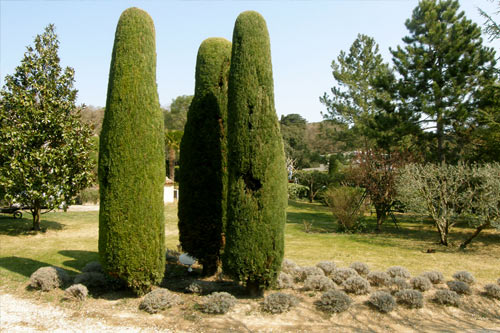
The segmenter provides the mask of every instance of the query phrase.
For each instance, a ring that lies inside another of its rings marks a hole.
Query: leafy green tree
[[[167,109],[163,109],[164,123],[164,127],[169,130],[184,131],[184,127],[186,123],[187,119],[187,114],[191,103],[193,99],[193,95],[183,95],[177,97],[173,99],[170,105]]]
[[[189,110],[184,135],[181,142],[178,215],[179,219],[179,237],[182,248],[200,262],[203,266],[203,274],[208,275],[215,273],[220,262],[223,240],[223,233],[226,215],[227,194],[227,99],[228,79],[231,55],[231,43],[224,38],[210,38],[203,41],[198,50],[196,73],[195,94]]]
[[[180,145],[184,132],[179,130],[170,130],[166,129],[164,133],[165,133],[165,145],[167,154],[168,170],[168,176],[171,180],[175,181],[175,169],[176,155],[180,148]]]
[[[122,13],[117,26],[110,68],[107,101],[100,141],[99,160],[100,205],[99,222],[99,253],[104,269],[108,274],[121,280],[138,294],[142,294],[162,280],[165,266],[164,235],[163,185],[165,180],[164,141],[164,129],[157,91],[156,80],[155,24],[147,13],[137,8],[129,8]]]
[[[5,85],[0,93],[0,192],[4,193],[6,199],[29,207],[33,217],[33,230],[40,230],[40,214],[43,208],[53,209],[64,203],[69,204],[79,191],[92,183],[92,173],[93,165],[89,154],[93,150],[90,129],[80,121],[80,110],[75,105],[77,91],[74,87],[74,70],[69,67],[62,70],[58,53],[59,44],[54,25],[48,25],[43,34],[35,36],[34,46],[28,46],[20,65],[16,69],[15,74],[5,76]]]
[[[432,149],[435,153],[433,159],[439,161],[453,161],[463,154],[470,140],[470,126],[471,118],[478,106],[483,88],[490,85],[496,80],[495,55],[494,49],[483,47],[480,27],[465,17],[464,12],[459,12],[459,2],[455,0],[422,0],[414,10],[412,16],[405,24],[410,34],[403,38],[404,47],[398,46],[395,50],[391,50],[395,67],[400,76],[398,85],[401,98],[407,102],[407,108],[424,120],[423,126],[428,130],[432,129],[430,137]]]
[[[282,138],[274,104],[274,89],[271,60],[269,35],[265,21],[260,14],[252,11],[247,11],[240,14],[235,22],[229,79],[228,96],[228,204],[226,234],[226,245],[223,257],[223,267],[225,272],[237,280],[244,282],[250,294],[259,295],[276,280],[284,253],[284,226],[286,218],[287,196],[287,176]]]
[[[484,162],[500,161],[500,82],[498,82],[493,85],[486,87],[483,91],[483,97],[479,107],[476,111],[474,117],[472,141],[475,147],[473,160]]]
[[[296,176],[300,185],[306,186],[309,189],[308,194],[308,200],[312,203],[316,196],[319,192],[326,189],[330,183],[331,179],[330,175],[326,172],[314,171],[307,171],[301,170],[296,173]]]
[[[295,167],[300,168],[309,167],[308,155],[309,151],[307,147],[305,139],[306,133],[306,127],[307,121],[298,114],[290,114],[288,115],[282,115],[280,122],[280,127],[283,138],[285,153],[287,157],[295,161]]]

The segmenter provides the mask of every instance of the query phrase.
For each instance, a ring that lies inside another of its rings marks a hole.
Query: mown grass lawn
[[[347,234],[337,233],[333,219],[327,208],[320,205],[294,201],[289,201],[288,220],[285,232],[286,241],[285,256],[301,265],[314,265],[321,260],[333,260],[340,266],[346,266],[355,261],[362,261],[368,264],[372,270],[384,270],[393,265],[405,266],[414,275],[427,270],[440,270],[448,279],[457,270],[469,270],[481,283],[489,283],[500,277],[500,232],[493,230],[486,230],[474,241],[466,251],[458,250],[458,244],[473,230],[465,226],[459,226],[452,231],[451,240],[453,245],[447,248],[437,244],[437,234],[431,222],[423,217],[401,215],[397,216],[399,229],[390,221],[386,222],[381,233],[370,232],[374,229],[374,217],[364,217],[368,227],[366,232],[358,234]],[[23,219],[15,220],[6,215],[0,215],[0,287],[5,290],[21,292],[30,276],[39,267],[53,265],[63,268],[73,275],[79,273],[85,264],[98,259],[98,212],[54,212],[42,216],[42,228],[46,228],[46,232],[32,235],[28,231],[31,225],[30,214],[25,214]],[[166,205],[165,209],[166,223],[166,246],[174,250],[178,245],[177,225],[177,209],[175,205]],[[425,253],[429,249],[433,249],[435,253]]]

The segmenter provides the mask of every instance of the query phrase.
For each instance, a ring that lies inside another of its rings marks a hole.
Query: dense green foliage
[[[165,178],[163,122],[158,99],[156,81],[155,31],[153,21],[147,13],[137,8],[130,8],[123,12],[117,25],[110,69],[106,108],[101,135],[99,157],[100,207],[99,222],[99,253],[104,269],[109,274],[122,280],[138,294],[144,293],[154,284],[160,282],[163,277],[165,256],[164,244],[163,186]]]
[[[274,103],[274,92],[269,37],[265,21],[261,15],[251,10],[240,14],[235,23],[229,80],[228,97],[228,202],[226,234],[226,245],[223,257],[224,271],[234,278],[245,283],[251,293],[261,293],[263,288],[270,286],[277,278],[284,252],[284,224],[286,219],[287,193],[287,178],[283,145]]]
[[[182,248],[201,263],[205,274],[215,274],[220,257],[223,243],[222,236],[226,212],[227,186],[227,94],[231,52],[231,43],[223,38],[208,38],[200,46],[197,57],[195,94],[188,112],[184,135],[180,147],[179,192],[178,214],[179,220],[179,237]]]
[[[481,30],[479,26],[465,17],[464,12],[459,12],[459,2],[455,0],[438,1],[434,0],[422,0],[414,10],[412,16],[405,24],[410,34],[403,38],[404,47],[398,46],[395,50],[391,50],[395,67],[400,76],[398,87],[401,98],[406,101],[405,108],[422,118],[422,125],[427,129],[433,128],[435,132],[428,132],[428,158],[437,161],[455,161],[471,154],[474,149],[470,144],[470,138],[473,128],[469,125],[476,116],[476,112],[481,101],[483,89],[496,82],[495,51],[482,45]]]
[[[193,95],[182,95],[173,99],[170,105],[167,109],[163,109],[164,125],[165,129],[183,131],[187,120],[187,114],[191,103],[193,99]]]
[[[325,94],[319,99],[327,108],[326,118],[351,126],[345,130],[334,134],[337,140],[349,142],[354,148],[366,150],[375,146],[385,150],[392,150],[396,146],[405,145],[404,141],[414,128],[410,125],[415,121],[410,114],[405,113],[400,109],[393,108],[388,110],[387,106],[391,104],[392,100],[396,97],[391,90],[385,89],[394,82],[394,76],[388,64],[383,62],[383,58],[379,52],[379,47],[373,38],[363,34],[359,34],[351,46],[348,53],[342,50],[336,60],[332,61],[332,73],[337,85],[331,88],[331,96]]]
[[[36,36],[34,47],[28,46],[23,59],[13,75],[7,75],[0,99],[0,201],[4,197],[9,201],[14,201],[29,208],[33,216],[33,229],[40,230],[40,214],[42,207],[53,210],[63,203],[70,204],[81,189],[86,188],[93,180],[92,170],[94,163],[90,155],[93,148],[90,128],[80,121],[80,110],[75,106],[77,91],[74,87],[74,70],[69,67],[61,69],[58,54],[59,43],[53,25],[48,25],[43,34]]]

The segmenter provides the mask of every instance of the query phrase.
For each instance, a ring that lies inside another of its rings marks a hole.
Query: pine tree
[[[471,119],[479,105],[483,89],[495,82],[496,73],[494,49],[483,47],[480,27],[465,17],[464,12],[459,12],[459,2],[455,0],[422,0],[414,10],[412,16],[405,24],[410,34],[403,38],[404,48],[399,46],[395,50],[391,50],[395,67],[400,74],[399,95],[408,102],[407,108],[416,113],[427,126],[426,130],[435,129],[430,133],[432,149],[435,153],[434,159],[439,161],[459,159],[470,141]]]
[[[197,58],[196,73],[195,94],[188,112],[185,128],[180,147],[179,190],[178,214],[179,220],[179,237],[182,248],[203,265],[203,274],[208,275],[215,273],[219,262],[223,243],[222,236],[226,212],[227,186],[227,140],[226,136],[227,106],[227,89],[231,50],[231,43],[224,38],[208,38],[200,45]]]
[[[226,234],[226,246],[224,250],[223,261],[224,271],[235,279],[246,283],[247,289],[252,295],[260,295],[264,289],[274,282],[279,272],[284,250],[284,224],[286,219],[287,191],[287,178],[283,144],[274,105],[274,93],[269,36],[265,21],[259,13],[248,11],[240,14],[235,23],[234,29],[228,92],[228,204]]]
[[[164,267],[164,232],[163,187],[165,176],[163,121],[157,92],[156,77],[155,31],[152,19],[146,12],[136,8],[129,8],[122,13],[117,26],[110,69],[106,107],[100,142],[99,166],[100,200],[99,231],[99,250],[101,261],[108,274],[123,281],[138,294],[146,292],[152,285],[160,282],[163,277]]]

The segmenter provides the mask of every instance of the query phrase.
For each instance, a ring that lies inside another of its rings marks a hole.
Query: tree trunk
[[[377,207],[377,205],[375,205],[377,219],[376,232],[380,232],[382,223],[384,222],[387,215],[387,209],[385,209],[381,207]]]
[[[41,209],[39,204],[35,204],[31,209],[31,211],[33,219],[33,225],[32,230],[36,231],[40,231],[40,217]]]
[[[445,160],[443,144],[444,138],[444,132],[443,117],[441,113],[442,112],[439,112],[437,118],[437,125],[436,129],[437,141],[437,145],[438,161],[442,164]]]
[[[218,267],[217,262],[216,260],[209,260],[205,261],[202,261],[201,263],[203,268],[202,275],[205,276],[210,276],[214,275],[217,271]]]
[[[260,285],[260,283],[255,281],[247,281],[246,286],[246,290],[247,292],[250,297],[255,298],[263,297],[264,290],[263,289]]]
[[[481,231],[485,228],[489,227],[490,225],[490,223],[488,222],[486,223],[481,225],[476,228],[475,232],[460,245],[460,249],[465,249],[470,242],[477,236],[478,236]]]
[[[311,183],[309,187],[309,202],[312,203],[313,201],[314,196],[313,189],[313,183]]]
[[[175,181],[174,176],[175,178],[175,149],[169,147],[169,178],[173,181]]]
[[[447,227],[443,227],[437,220],[436,225],[440,238],[440,244],[445,245],[443,246],[448,246],[448,229]]]

